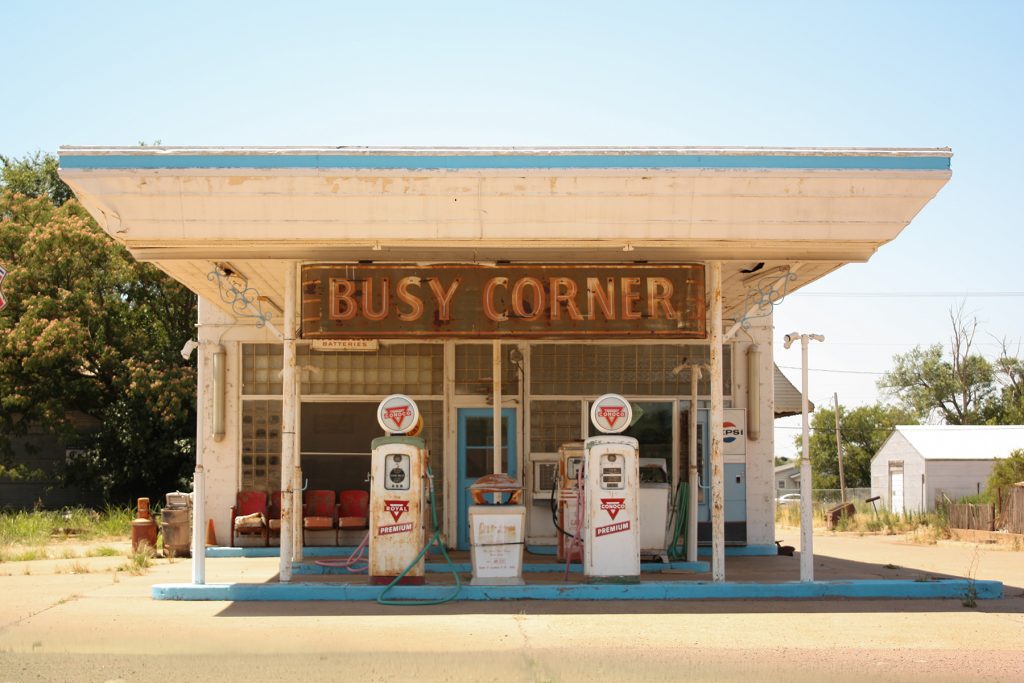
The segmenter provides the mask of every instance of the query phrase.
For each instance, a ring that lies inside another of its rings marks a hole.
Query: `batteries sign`
[[[385,432],[392,434],[404,434],[413,430],[419,421],[420,415],[417,404],[410,397],[400,394],[394,394],[386,398],[379,404],[377,414],[378,423]]]
[[[632,421],[632,408],[628,401],[619,395],[610,393],[601,396],[593,404],[591,410],[591,420],[595,427],[603,433],[621,433],[629,427]]]

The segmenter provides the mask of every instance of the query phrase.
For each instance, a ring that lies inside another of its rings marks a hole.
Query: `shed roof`
[[[895,428],[925,460],[991,460],[1008,457],[1014,449],[1024,449],[1024,426],[1020,425],[994,426],[914,425],[912,426],[899,426]]]
[[[775,402],[774,415],[776,419],[802,413],[801,393],[782,372],[777,365],[773,365],[774,371],[774,398]],[[809,412],[814,412],[814,403],[809,401],[808,406]]]

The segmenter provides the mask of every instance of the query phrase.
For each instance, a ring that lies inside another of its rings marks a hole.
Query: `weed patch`
[[[49,556],[46,550],[42,548],[32,548],[14,554],[9,556],[9,560],[17,562],[25,562],[48,559]]]
[[[55,511],[17,511],[0,513],[0,546],[20,544],[38,546],[72,537],[84,540],[100,538],[127,538],[130,534],[133,513],[130,507],[108,507],[101,511],[78,507]]]
[[[155,550],[146,543],[141,543],[136,551],[129,556],[129,561],[122,566],[121,570],[125,571],[133,575],[144,575],[152,564],[152,560],[155,555]]]

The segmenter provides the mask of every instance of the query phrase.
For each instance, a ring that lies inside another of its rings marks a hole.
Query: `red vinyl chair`
[[[337,526],[336,511],[336,493],[331,490],[309,490],[304,493],[303,518],[303,544],[306,545],[306,531],[319,531],[336,530]]]
[[[234,547],[236,536],[259,535],[263,538],[265,545],[268,545],[267,527],[267,493],[262,491],[241,491],[236,494],[236,503],[231,509],[232,524],[231,547]]]
[[[339,493],[338,516],[338,525],[339,537],[341,530],[359,530],[368,528],[369,502],[369,492],[361,490],[344,490]]]
[[[268,534],[267,545],[269,545],[269,537],[280,537],[281,523],[281,490],[276,490],[271,492],[267,518]]]

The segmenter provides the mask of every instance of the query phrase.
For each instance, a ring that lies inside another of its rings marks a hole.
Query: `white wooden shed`
[[[880,496],[883,504],[894,512],[935,510],[936,501],[946,497],[954,501],[965,496],[975,495],[982,492],[996,460],[1009,456],[1014,449],[1024,448],[1024,426],[986,426],[917,425],[897,427],[871,460],[871,496]]]

